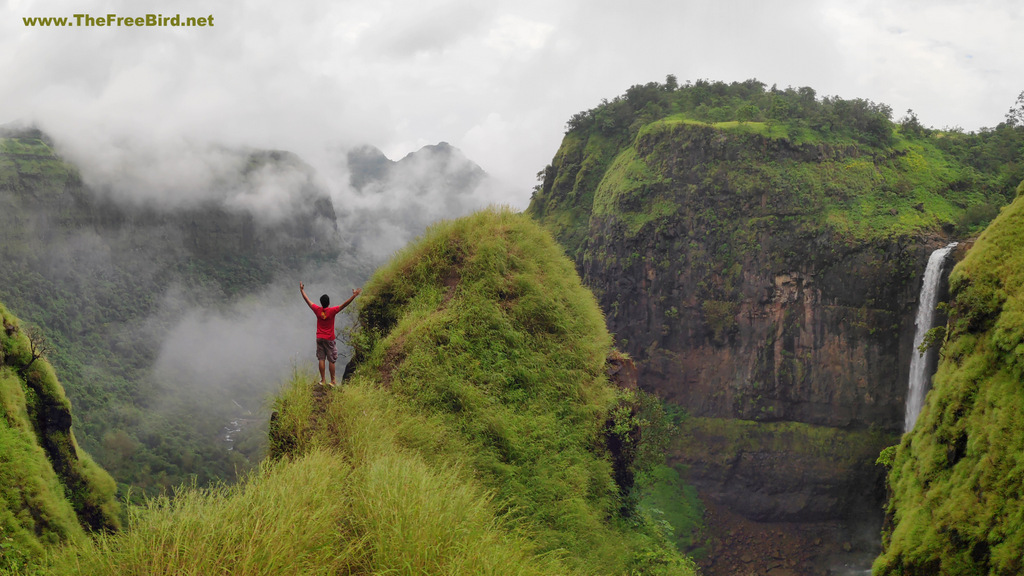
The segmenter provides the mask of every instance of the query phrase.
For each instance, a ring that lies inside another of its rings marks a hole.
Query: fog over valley
[[[5,127],[5,220],[4,300],[41,311],[35,318],[51,341],[82,423],[81,441],[121,480],[149,486],[161,468],[158,482],[167,488],[196,473],[204,481],[242,471],[261,457],[269,397],[296,370],[314,370],[313,317],[296,290],[303,280],[315,297],[327,292],[339,304],[366,281],[373,270],[437,219],[458,217],[497,201],[496,184],[476,164],[444,142],[392,161],[373,147],[333,151],[322,173],[291,152],[205,146],[192,148],[180,157],[155,155],[152,163],[94,166],[59,159],[60,145],[43,132],[16,124]],[[134,464],[115,460],[142,447],[155,458],[142,469],[137,455]],[[247,427],[224,443],[224,426],[245,415]],[[232,463],[223,452],[248,439],[243,461]],[[179,463],[181,450],[201,454]],[[345,316],[339,320],[344,361]]]

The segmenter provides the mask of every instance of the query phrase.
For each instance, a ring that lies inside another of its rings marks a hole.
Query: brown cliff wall
[[[684,254],[666,266],[656,260],[673,241],[651,233],[627,239],[612,232],[592,238],[589,248],[611,256],[580,263],[586,282],[599,294],[611,328],[625,350],[641,364],[641,385],[681,405],[697,416],[767,421],[794,421],[841,428],[877,427],[900,432],[920,276],[929,253],[944,242],[937,238],[848,247],[825,262],[808,253],[802,263],[777,267],[760,254],[743,263],[734,290],[740,297],[729,295],[721,282],[698,275]],[[647,254],[646,258],[630,260],[631,253]]]
[[[638,362],[640,386],[684,407],[692,417],[686,428],[687,440],[674,454],[704,498],[757,521],[854,521],[880,525],[884,471],[874,463],[879,450],[896,442],[901,431],[920,280],[930,252],[948,242],[949,223],[930,210],[946,201],[936,195],[929,207],[910,202],[917,176],[905,161],[905,152],[870,150],[844,144],[804,144],[684,122],[663,121],[641,129],[633,141],[615,144],[599,135],[568,134],[529,210],[565,241],[586,283],[597,295],[618,346]]]

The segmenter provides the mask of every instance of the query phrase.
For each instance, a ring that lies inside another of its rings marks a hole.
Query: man
[[[331,386],[336,386],[336,363],[338,355],[336,344],[335,321],[336,315],[347,306],[361,293],[361,289],[354,289],[351,297],[339,306],[329,307],[330,300],[327,294],[323,294],[320,298],[321,305],[318,306],[311,301],[304,291],[304,285],[300,280],[300,291],[306,303],[317,316],[316,349],[316,355],[319,362],[320,384],[325,386],[325,361],[329,363],[330,381]]]

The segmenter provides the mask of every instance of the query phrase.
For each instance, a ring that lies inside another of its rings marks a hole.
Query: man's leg
[[[330,384],[335,386],[336,382],[336,363],[332,361],[333,362],[329,362],[329,370],[331,378]]]
[[[325,384],[325,359],[320,359],[319,362],[320,384],[323,385]],[[333,379],[333,362],[331,367],[332,375]]]

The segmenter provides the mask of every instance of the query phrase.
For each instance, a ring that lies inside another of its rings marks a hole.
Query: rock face
[[[719,274],[701,275],[701,259],[727,239],[711,237],[698,244],[699,255],[688,254],[685,234],[649,230],[630,238],[609,218],[587,245],[589,251],[609,256],[580,261],[585,282],[595,290],[620,345],[641,364],[641,386],[685,408],[695,418],[686,425],[692,441],[676,457],[691,468],[691,479],[704,495],[752,519],[768,521],[831,520],[871,511],[877,521],[882,497],[880,471],[873,464],[880,450],[895,441],[902,425],[920,270],[938,239],[900,240],[842,247],[823,256],[814,252],[814,240],[781,249],[794,249],[792,259],[772,262],[779,247],[770,233],[761,238],[761,249],[736,262],[741,269],[729,291]],[[768,423],[803,423],[796,436]],[[805,434],[819,440],[819,450],[804,451]],[[715,456],[713,445],[736,456],[725,461]],[[743,449],[735,450],[736,438],[744,438]],[[881,433],[864,433],[873,426]]]
[[[670,234],[641,234],[628,240],[613,230],[593,238],[588,248],[611,257],[582,262],[585,280],[600,293],[611,331],[627,342],[626,350],[642,363],[643,385],[688,408],[695,416],[767,421],[794,421],[839,428],[877,426],[897,432],[901,423],[917,293],[916,270],[935,243],[886,242],[874,245],[847,246],[822,260],[808,248],[794,255],[796,261],[778,266],[771,263],[772,238],[764,238],[765,251],[738,262],[743,271],[735,276],[737,298],[728,298],[716,277],[701,277],[699,262],[688,256],[681,242]],[[664,253],[681,255],[673,262],[657,261]],[[631,252],[651,255],[630,261]],[[701,298],[702,293],[723,299]]]
[[[788,139],[669,117],[640,127],[632,138],[610,138],[598,129],[570,131],[535,194],[529,211],[552,229],[574,257],[585,283],[595,291],[619,346],[638,362],[640,385],[685,408],[691,417],[685,425],[686,439],[672,457],[689,467],[689,478],[706,500],[752,520],[764,522],[839,522],[877,533],[884,498],[883,469],[874,463],[881,449],[896,442],[901,431],[918,293],[930,251],[946,243],[952,230],[941,181],[928,190],[915,187],[927,165],[909,165],[905,151],[871,149],[852,143],[797,144]],[[909,200],[916,195],[930,198],[923,207]]]

